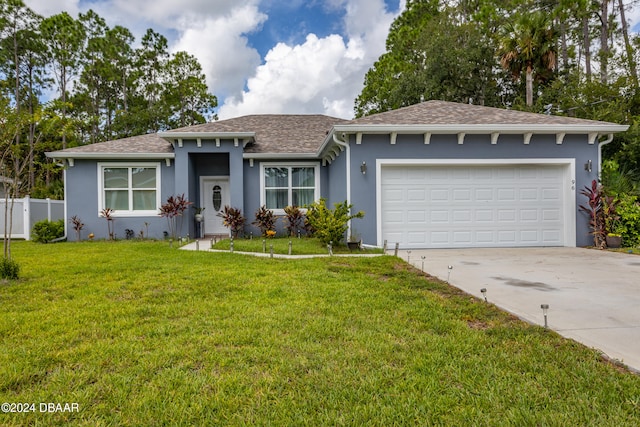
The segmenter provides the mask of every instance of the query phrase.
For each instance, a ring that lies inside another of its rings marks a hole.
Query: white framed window
[[[320,172],[319,163],[315,162],[305,162],[301,163],[261,163],[261,205],[266,205],[267,208],[273,210],[278,214],[283,214],[283,209],[287,206],[296,206],[301,207],[311,204],[319,198],[320,190]]]
[[[105,208],[113,208],[115,216],[142,216],[157,215],[161,204],[160,197],[160,184],[161,168],[160,163],[98,163],[98,172],[99,199],[98,208],[99,212]]]

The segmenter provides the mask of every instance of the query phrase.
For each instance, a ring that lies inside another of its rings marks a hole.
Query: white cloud
[[[175,51],[184,50],[196,56],[199,60],[207,77],[207,81],[210,91],[219,96],[231,96],[240,94],[244,87],[247,76],[252,74],[261,61],[260,56],[256,50],[248,46],[245,34],[253,31],[261,25],[268,17],[258,11],[257,7],[248,5],[231,10],[228,15],[221,17],[212,17],[201,20],[195,25],[193,21],[179,26],[185,29],[171,50]]]
[[[80,0],[24,0],[25,5],[30,8],[35,12],[46,17],[64,11],[68,12],[70,16],[76,17],[79,10],[78,4]]]
[[[389,27],[396,15],[386,11],[383,0],[342,0],[347,12],[344,21],[348,39],[335,35],[319,38],[313,34],[308,35],[304,43],[292,47],[281,42],[266,55],[264,64],[258,67],[255,74],[247,80],[247,89],[239,96],[227,97],[219,112],[220,119],[255,113],[321,113],[346,118],[353,118],[353,101],[362,88],[364,76],[373,63],[384,51]],[[333,6],[340,3],[333,0]]]

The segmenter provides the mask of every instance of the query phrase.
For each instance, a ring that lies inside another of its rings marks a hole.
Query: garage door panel
[[[470,210],[454,210],[453,213],[453,223],[456,224],[464,223],[468,224],[472,222],[472,211]]]
[[[429,201],[432,202],[436,202],[449,201],[449,190],[447,189],[432,189],[429,194]]]
[[[446,166],[383,166],[381,179],[382,211],[382,238],[390,243],[398,242],[403,247],[525,246],[563,246],[564,167],[543,165],[493,166],[474,166],[450,165]]]
[[[523,222],[536,222],[536,224],[539,220],[539,214],[538,210],[532,209],[524,209],[520,210],[520,221]]]
[[[450,243],[449,232],[445,231],[435,231],[430,233],[430,238],[431,238],[429,243],[432,245],[436,245],[437,246],[442,244],[446,244]]]
[[[426,191],[423,189],[408,189],[407,192],[407,200],[410,201],[425,202],[426,200]]]
[[[494,198],[494,190],[489,188],[477,188],[479,189],[475,189],[475,200],[478,201],[492,201]]]
[[[435,210],[430,212],[431,222],[434,223],[448,223],[449,221],[449,211],[441,210]]]
[[[458,201],[471,201],[472,199],[472,195],[471,190],[467,189],[454,189],[452,190],[453,200]]]

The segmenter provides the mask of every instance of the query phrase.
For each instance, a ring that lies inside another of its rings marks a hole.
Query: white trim
[[[158,215],[161,204],[161,162],[97,162],[98,196],[98,207],[97,211],[99,217],[101,211],[105,208],[104,203],[104,197],[103,168],[155,168],[156,172],[156,210],[126,210],[128,211],[118,210],[114,211],[113,217],[139,217],[154,216]],[[131,192],[130,193],[129,207],[132,207]]]
[[[376,159],[376,224],[377,244],[380,248],[383,244],[382,237],[382,193],[381,184],[383,166],[401,166],[405,165],[434,166],[450,165],[455,166],[473,165],[486,166],[519,165],[564,165],[564,178],[566,183],[563,196],[564,206],[564,246],[569,247],[576,247],[576,184],[575,159],[571,158],[517,158],[513,159]]]
[[[622,125],[602,123],[590,124],[583,124],[433,124],[399,125],[352,124],[344,125],[334,125],[333,132],[355,133],[360,132],[372,134],[377,133],[388,134],[393,132],[400,133],[414,133],[419,134],[428,132],[433,133],[456,134],[462,132],[470,134],[489,134],[495,132],[504,133],[519,134],[531,132],[545,134],[567,133],[572,134],[585,134],[596,132],[601,134],[615,132],[623,132],[628,129],[629,125]]]
[[[45,153],[47,157],[61,159],[87,159],[112,160],[133,160],[144,159],[145,161],[150,160],[154,160],[175,159],[175,153],[124,153],[102,152],[77,152],[57,151],[55,152],[51,152]]]
[[[318,159],[317,155],[313,153],[243,153],[243,159],[266,159],[275,161],[279,159]]]
[[[314,167],[314,173],[315,186],[314,191],[314,201],[318,200],[321,193],[320,190],[320,161],[314,162],[260,162],[260,206],[266,205],[265,194],[265,176],[264,171],[266,167],[285,167],[289,168],[298,167]],[[285,215],[284,209],[271,209],[277,215]],[[288,200],[291,203],[291,186],[289,181],[288,191],[289,189]],[[289,179],[291,179],[291,174],[289,174]]]

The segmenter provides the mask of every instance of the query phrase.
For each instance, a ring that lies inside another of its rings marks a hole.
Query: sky
[[[107,21],[108,26],[122,25],[132,31],[138,43],[148,27],[168,38],[170,52],[186,51],[199,59],[205,73],[210,92],[218,97],[218,117],[224,119],[250,114],[323,114],[348,119],[353,117],[354,100],[362,90],[365,75],[385,49],[385,43],[391,23],[404,9],[406,0],[109,0],[24,0],[25,5],[45,17],[64,11],[77,19],[78,13],[92,9]]]

